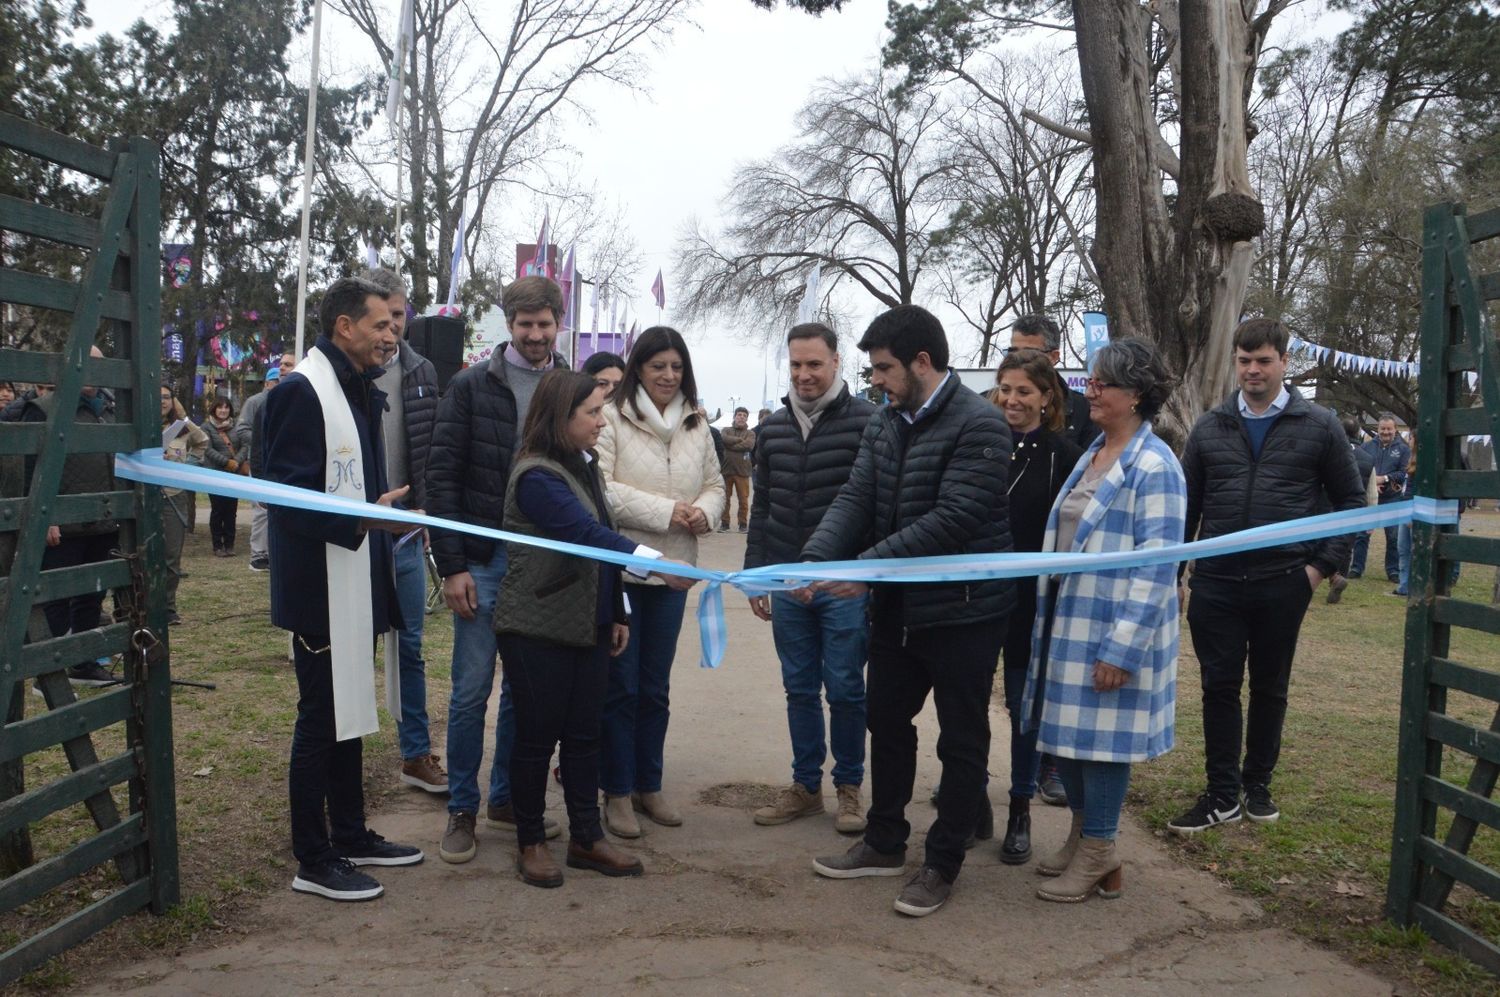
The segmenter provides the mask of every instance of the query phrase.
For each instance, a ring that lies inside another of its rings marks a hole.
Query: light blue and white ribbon
[[[1220,556],[1393,526],[1414,520],[1443,526],[1458,523],[1458,501],[1421,498],[1271,524],[1210,539],[1138,551],[1103,553],[1002,553],[769,565],[735,572],[716,571],[504,531],[349,499],[278,483],[166,460],[158,448],[116,455],[115,476],[133,481],[322,512],[401,522],[563,552],[629,568],[675,574],[707,583],[699,602],[698,615],[703,667],[718,667],[728,642],[723,609],[723,586],[728,584],[748,596],[798,589],[814,581],[949,583],[1125,569]]]

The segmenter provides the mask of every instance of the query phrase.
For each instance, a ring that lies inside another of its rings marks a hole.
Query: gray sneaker
[[[894,903],[894,908],[897,912],[914,917],[923,917],[936,911],[947,901],[953,887],[934,866],[924,865],[920,870],[904,887]]]
[[[846,879],[876,876],[893,877],[905,874],[905,856],[904,851],[889,855],[880,853],[861,840],[853,845],[843,855],[818,857],[813,860],[814,872],[827,878]]]
[[[439,855],[442,860],[451,864],[465,863],[473,859],[477,851],[477,845],[475,833],[476,813],[464,811],[450,813],[447,827],[440,844]]]

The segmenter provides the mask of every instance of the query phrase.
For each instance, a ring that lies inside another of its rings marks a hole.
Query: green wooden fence
[[[0,914],[11,943],[0,955],[0,987],[126,915],[146,907],[159,914],[177,902],[179,889],[159,490],[120,483],[108,493],[58,495],[67,455],[159,446],[160,312],[160,167],[157,147],[137,137],[100,149],[1,113],[0,143],[12,165],[25,158],[89,177],[101,185],[99,216],[86,217],[45,204],[0,195],[0,231],[84,251],[77,274],[28,272],[10,267],[11,255],[0,256],[0,305],[62,314],[69,330],[61,353],[0,347],[0,380],[53,384],[57,401],[45,423],[0,422],[0,462],[6,487],[0,491],[0,705],[5,707],[0,737]],[[101,520],[119,521],[118,558],[100,564],[42,570],[48,527]],[[95,630],[52,637],[39,608],[57,598],[99,591],[102,586],[114,595],[114,615]],[[68,664],[117,654],[121,684],[79,699],[65,676]],[[86,385],[107,389],[114,399],[114,425],[77,425],[74,401]],[[60,826],[87,812],[96,832],[42,855]],[[88,874],[91,888],[84,906],[57,901],[79,877]],[[33,771],[62,771],[43,785],[26,787],[27,759]],[[41,700],[25,695],[28,682],[43,694]],[[89,357],[97,341],[107,358]]]
[[[1454,562],[1500,566],[1500,539],[1460,535],[1456,529],[1417,522],[1413,529],[1392,859],[1387,902],[1387,916],[1402,926],[1419,926],[1432,937],[1500,975],[1500,941],[1444,912],[1456,883],[1500,901],[1500,873],[1471,857],[1470,850],[1481,825],[1500,831],[1500,805],[1492,799],[1500,769],[1500,639],[1489,643],[1485,660],[1460,661],[1450,656],[1450,633],[1455,626],[1500,636],[1500,607],[1456,599],[1447,584]],[[1428,208],[1424,218],[1418,440],[1415,493],[1447,499],[1500,498],[1500,471],[1462,470],[1459,447],[1466,435],[1487,435],[1500,442],[1500,347],[1486,302],[1500,299],[1500,273],[1472,273],[1473,245],[1500,237],[1500,208],[1469,216],[1461,205],[1441,204]],[[1450,689],[1498,705],[1487,730],[1461,722],[1445,712]],[[1444,753],[1449,753],[1449,770],[1473,763],[1465,785],[1443,778]],[[1478,377],[1479,405],[1469,405],[1468,378]],[[1446,833],[1438,840],[1439,814],[1452,815]]]

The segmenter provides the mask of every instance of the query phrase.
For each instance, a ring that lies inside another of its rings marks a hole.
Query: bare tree
[[[1264,228],[1264,209],[1250,182],[1247,153],[1252,131],[1247,112],[1261,51],[1273,19],[1295,0],[1214,0],[1207,2],[1112,0],[926,0],[892,6],[888,63],[906,65],[915,79],[947,74],[966,82],[982,95],[991,94],[975,68],[992,60],[989,45],[1001,32],[1039,27],[1073,32],[1088,127],[1072,127],[1034,113],[1029,117],[1091,147],[1098,216],[1092,254],[1113,336],[1140,335],[1156,342],[1181,383],[1158,423],[1165,435],[1178,438],[1202,411],[1225,394],[1230,386],[1230,340],[1244,303],[1256,238]]]
[[[476,9],[475,0],[416,0],[416,40],[406,66],[405,115],[409,125],[399,166],[407,181],[410,275],[414,303],[421,307],[447,291],[448,267],[459,217],[467,201],[466,252],[471,255],[484,230],[485,217],[502,184],[534,183],[557,139],[547,127],[561,109],[585,113],[582,93],[591,82],[638,89],[645,67],[639,53],[644,46],[660,42],[681,22],[694,0],[512,0],[506,12]],[[391,65],[390,26],[374,0],[332,0],[370,41],[382,67]]]
[[[1055,282],[1069,256],[1088,266],[1082,232],[1093,228],[1086,146],[1021,116],[1021,108],[1034,107],[1063,122],[1072,117],[1075,89],[1057,64],[1037,59],[997,65],[986,80],[988,91],[1004,103],[973,95],[968,106],[954,116],[950,136],[954,166],[947,194],[955,206],[945,226],[932,235],[942,265],[938,270],[946,300],[978,335],[977,363],[990,364],[993,340],[1009,320],[1023,313],[1056,311]]]
[[[731,316],[765,328],[777,327],[794,312],[808,274],[815,265],[824,268],[824,294],[841,285],[854,285],[887,307],[909,303],[933,253],[929,235],[939,224],[944,210],[942,187],[953,167],[941,154],[940,134],[950,123],[938,96],[920,90],[893,97],[882,73],[872,72],[852,79],[828,81],[819,86],[799,114],[800,138],[771,159],[738,169],[725,200],[725,213],[732,219],[722,236],[692,222],[679,242],[676,281],[684,290],[681,306],[688,317]]]

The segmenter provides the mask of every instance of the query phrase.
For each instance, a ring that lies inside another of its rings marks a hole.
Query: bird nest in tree
[[[1209,197],[1203,205],[1202,218],[1207,227],[1221,238],[1231,241],[1248,241],[1261,234],[1265,227],[1265,210],[1263,204],[1251,196],[1232,192],[1226,192]]]

